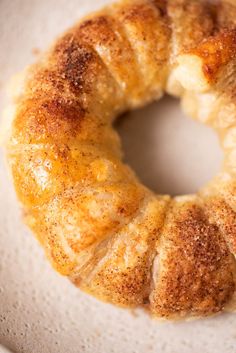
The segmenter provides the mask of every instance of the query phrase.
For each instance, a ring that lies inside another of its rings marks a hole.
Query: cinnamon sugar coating
[[[81,289],[103,300],[125,307],[143,306],[154,316],[175,319],[210,315],[226,309],[235,296],[236,212],[236,44],[236,5],[229,1],[223,0],[217,6],[202,0],[123,0],[88,16],[62,35],[41,59],[27,70],[22,79],[22,87],[13,104],[15,109],[6,149],[16,191],[23,208],[25,221],[39,240],[54,268],[62,274],[67,276]],[[182,100],[184,109],[194,118],[209,124],[218,134],[225,153],[225,162],[218,176],[195,195],[175,198],[163,195],[156,195],[141,184],[134,172],[122,162],[122,151],[119,137],[112,125],[114,118],[126,110],[137,108],[161,97],[165,91],[175,94]]]

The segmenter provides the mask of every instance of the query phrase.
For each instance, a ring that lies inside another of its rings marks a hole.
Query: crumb
[[[101,335],[101,334],[100,330],[96,329],[95,330],[94,332],[97,337],[100,337]]]
[[[152,344],[149,344],[147,347],[147,348],[149,351],[153,351],[154,348]]]
[[[40,52],[40,49],[35,47],[36,48],[32,48],[32,51],[31,49],[32,54],[36,56],[40,54],[41,50]]]
[[[131,308],[130,311],[131,315],[134,317],[139,317],[139,315],[136,309],[135,308]]]

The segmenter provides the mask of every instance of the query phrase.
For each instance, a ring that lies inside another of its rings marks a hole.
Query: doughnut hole
[[[195,192],[212,178],[219,171],[222,158],[222,152],[219,146],[217,136],[212,129],[200,123],[187,118],[183,112],[179,107],[179,101],[169,96],[165,96],[163,99],[144,108],[130,113],[119,119],[115,125],[121,137],[125,158],[125,162],[130,165],[144,184],[157,193],[174,195],[187,194]]]

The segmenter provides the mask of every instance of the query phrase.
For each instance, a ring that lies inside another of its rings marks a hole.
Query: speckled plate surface
[[[67,280],[54,272],[45,258],[42,250],[34,238],[21,222],[21,211],[16,201],[1,151],[0,162],[0,342],[14,352],[37,353],[142,353],[200,353],[236,353],[236,315],[224,314],[213,318],[189,322],[164,323],[153,320],[140,310],[132,312],[116,308],[108,304],[102,303],[82,293]],[[221,156],[215,135],[208,129],[186,118],[181,114],[176,101],[166,98],[163,101],[131,114],[117,124],[122,137],[127,159],[145,183],[156,191],[175,194],[192,192],[205,182],[218,170]],[[98,8],[109,1],[94,0],[0,0],[0,110],[6,104],[5,85],[9,78],[35,59],[38,49],[43,50],[55,37],[87,12]]]

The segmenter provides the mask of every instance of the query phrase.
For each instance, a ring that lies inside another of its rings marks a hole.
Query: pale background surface
[[[15,352],[36,353],[147,353],[155,352],[162,353],[236,353],[236,315],[225,314],[214,318],[185,323],[162,323],[152,320],[141,311],[133,313],[100,302],[82,293],[68,281],[53,271],[44,257],[43,251],[22,223],[18,206],[1,156],[0,163],[0,342]],[[128,161],[133,166],[146,184],[155,190],[175,194],[194,191],[217,171],[221,157],[216,137],[210,130],[183,117],[178,109],[177,102],[166,98],[159,105],[155,104],[142,111],[131,114],[128,119],[122,119],[118,125],[122,135]],[[43,49],[61,32],[89,10],[97,8],[107,1],[101,0],[92,1],[80,0],[0,0],[0,110],[5,103],[4,86],[8,78],[35,59],[31,49],[36,47]]]

